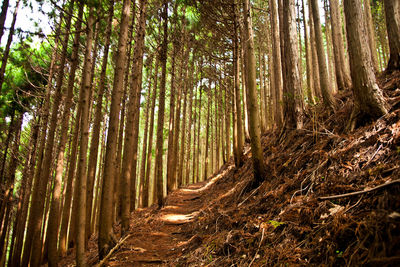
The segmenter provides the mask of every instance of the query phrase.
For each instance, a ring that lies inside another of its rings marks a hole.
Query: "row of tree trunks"
[[[163,163],[162,159],[163,153],[163,134],[164,124],[165,102],[166,83],[167,61],[168,39],[168,1],[164,0],[163,3],[162,17],[163,29],[163,40],[161,46],[160,56],[161,72],[160,88],[159,97],[159,103],[157,123],[156,142],[155,171],[155,176],[156,192],[156,202],[160,208],[163,206],[164,189],[163,176]]]
[[[148,134],[149,128],[149,120],[150,104],[152,101],[152,95],[154,95],[154,90],[152,90],[152,75],[153,61],[153,57],[150,57],[147,61],[147,67],[148,71],[147,75],[148,79],[148,88],[146,96],[146,104],[144,113],[145,123],[143,138],[142,147],[142,153],[140,167],[139,180],[140,178],[139,185],[139,195],[140,197],[138,205],[139,207],[143,207],[144,184],[145,184],[146,161],[148,157],[147,154],[147,144],[149,136]],[[147,189],[148,191],[148,186]]]
[[[124,69],[126,62],[129,17],[131,5],[131,1],[124,0],[123,4],[118,42],[118,47],[116,59],[110,110],[109,117],[108,131],[106,147],[103,178],[100,210],[99,233],[98,243],[99,251],[99,259],[103,258],[113,246],[115,241],[112,226],[112,214],[113,194],[113,179],[117,170],[115,170],[118,132],[119,117],[121,101],[123,90],[123,83]]]
[[[46,190],[48,178],[51,170],[44,170],[43,165],[46,157],[51,159],[49,153],[52,153],[53,147],[49,145],[49,141],[53,146],[56,123],[53,124],[53,132],[49,131],[49,137],[47,137],[47,130],[50,113],[50,103],[52,87],[52,81],[54,74],[59,42],[56,37],[56,43],[53,49],[49,72],[49,81],[46,87],[46,95],[44,100],[44,104],[41,116],[42,118],[42,124],[40,128],[40,138],[38,150],[38,156],[36,166],[41,166],[35,171],[33,184],[31,206],[29,212],[29,217],[27,225],[27,229],[21,265],[26,266],[29,264],[32,266],[38,266],[40,261],[42,244],[41,243],[41,233],[42,219],[44,211],[44,204],[46,197]],[[56,36],[60,36],[60,25],[57,29]],[[58,110],[52,112],[53,116],[56,116]],[[47,176],[41,173],[42,170],[47,172]],[[45,156],[45,147],[47,156]],[[47,167],[50,168],[50,162]],[[63,17],[59,19],[62,21]],[[58,108],[57,105],[54,110]]]
[[[69,124],[70,111],[72,104],[73,90],[73,86],[68,87],[67,95],[65,99],[65,104],[63,114],[61,119],[62,123],[60,131],[61,135],[59,139],[56,172],[53,189],[53,197],[50,209],[48,226],[47,231],[48,243],[47,251],[48,249],[48,258],[49,266],[56,266],[58,262],[58,252],[57,248],[60,216],[61,188],[64,165],[64,155],[68,136],[67,136]],[[60,68],[57,79],[57,86],[62,86],[64,75],[64,67],[66,60],[66,55],[68,46],[69,32],[67,32],[64,37],[60,63],[61,68]],[[71,14],[67,19],[66,25],[66,29],[69,30],[71,26],[72,16]],[[74,1],[71,1],[69,9],[69,13],[72,13],[74,5]],[[77,28],[79,27],[81,22],[77,22]]]
[[[143,0],[139,2],[140,6],[140,16],[137,26],[134,51],[133,60],[131,88],[130,89],[128,108],[128,118],[125,131],[124,149],[123,154],[122,171],[120,187],[121,197],[121,227],[122,235],[125,235],[129,229],[129,221],[131,198],[136,199],[136,195],[131,196],[132,191],[136,193],[136,171],[137,159],[138,137],[140,106],[140,102],[142,78],[144,44],[147,0]],[[132,210],[135,206],[135,201],[131,204],[133,205]]]
[[[114,11],[114,7],[113,3],[110,3],[108,10],[107,24],[105,33],[104,48],[101,66],[100,76],[98,84],[96,106],[94,111],[94,115],[92,135],[89,155],[87,177],[88,188],[87,195],[86,229],[87,238],[91,236],[92,231],[90,227],[94,219],[92,215],[93,211],[93,200],[94,184],[96,175],[98,158],[98,153],[100,141],[100,137],[101,125],[103,113],[102,106],[103,108],[103,100],[105,92],[106,86],[106,74],[108,61],[108,57],[110,44],[110,40],[112,29],[112,20]]]

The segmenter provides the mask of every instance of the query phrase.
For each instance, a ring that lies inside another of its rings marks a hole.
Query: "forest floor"
[[[131,234],[112,254],[106,263],[107,266],[307,266],[342,266],[365,265],[400,266],[400,71],[390,75],[380,75],[379,83],[391,107],[388,114],[372,122],[366,122],[350,134],[344,130],[350,116],[352,104],[349,92],[338,96],[342,107],[333,115],[319,106],[309,110],[303,130],[288,130],[280,132],[269,132],[263,136],[264,155],[269,175],[261,186],[251,191],[245,189],[252,176],[251,150],[246,145],[244,163],[241,168],[235,168],[231,159],[215,174],[206,181],[178,189],[166,198],[166,205],[160,210],[154,206],[134,211],[131,216]],[[88,262],[97,264],[96,240],[93,236],[88,254]],[[333,196],[353,192],[359,192],[354,195],[322,199],[326,196]],[[63,265],[71,264],[73,260],[72,254],[64,260]]]

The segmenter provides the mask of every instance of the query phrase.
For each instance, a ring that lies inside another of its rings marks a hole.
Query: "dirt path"
[[[166,264],[167,261],[178,257],[187,249],[190,244],[198,242],[197,237],[189,234],[188,227],[188,223],[193,221],[198,215],[201,208],[205,205],[207,200],[204,196],[203,191],[211,184],[209,183],[213,180],[191,185],[175,191],[168,196],[165,207],[160,210],[148,209],[142,210],[133,215],[133,219],[131,224],[132,234],[117,251],[111,257],[107,264],[110,266],[158,266]]]

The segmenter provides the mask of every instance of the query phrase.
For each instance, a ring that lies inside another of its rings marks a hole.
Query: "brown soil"
[[[111,266],[297,266],[377,266],[400,266],[400,187],[398,183],[364,194],[330,200],[320,200],[321,197],[365,190],[400,178],[400,72],[381,76],[379,82],[392,108],[388,114],[373,122],[367,122],[352,133],[344,133],[346,122],[350,115],[352,104],[348,93],[339,96],[342,106],[334,116],[319,107],[309,110],[308,118],[303,130],[288,130],[281,132],[270,132],[263,136],[264,156],[270,174],[261,186],[251,191],[246,191],[247,185],[252,178],[251,153],[246,145],[245,164],[237,170],[233,165],[232,159],[207,181],[176,190],[166,198],[166,207],[159,210],[155,207],[133,211],[131,219],[131,235],[110,258],[107,264]],[[87,260],[93,264],[97,263],[96,237],[91,240]],[[63,260],[63,265],[72,264],[73,254]]]
[[[201,208],[203,208],[205,200],[202,196],[202,191],[207,187],[207,183],[203,182],[177,190],[168,196],[165,206],[160,210],[153,208],[144,210],[134,211],[131,224],[132,235],[111,258],[108,262],[109,266],[158,266],[166,263],[170,260],[180,257],[189,247],[200,241],[196,237],[188,234],[188,223],[196,219]]]

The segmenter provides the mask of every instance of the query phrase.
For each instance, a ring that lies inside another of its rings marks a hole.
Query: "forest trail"
[[[177,258],[188,250],[191,246],[201,242],[199,237],[190,233],[188,224],[196,220],[201,211],[212,199],[205,197],[204,192],[220,177],[218,176],[211,179],[195,184],[189,185],[174,191],[166,198],[165,206],[159,211],[153,207],[148,209],[140,209],[132,214],[131,223],[131,234],[128,239],[124,241],[120,248],[112,255],[106,264],[108,266],[158,266],[166,264],[169,261]]]

